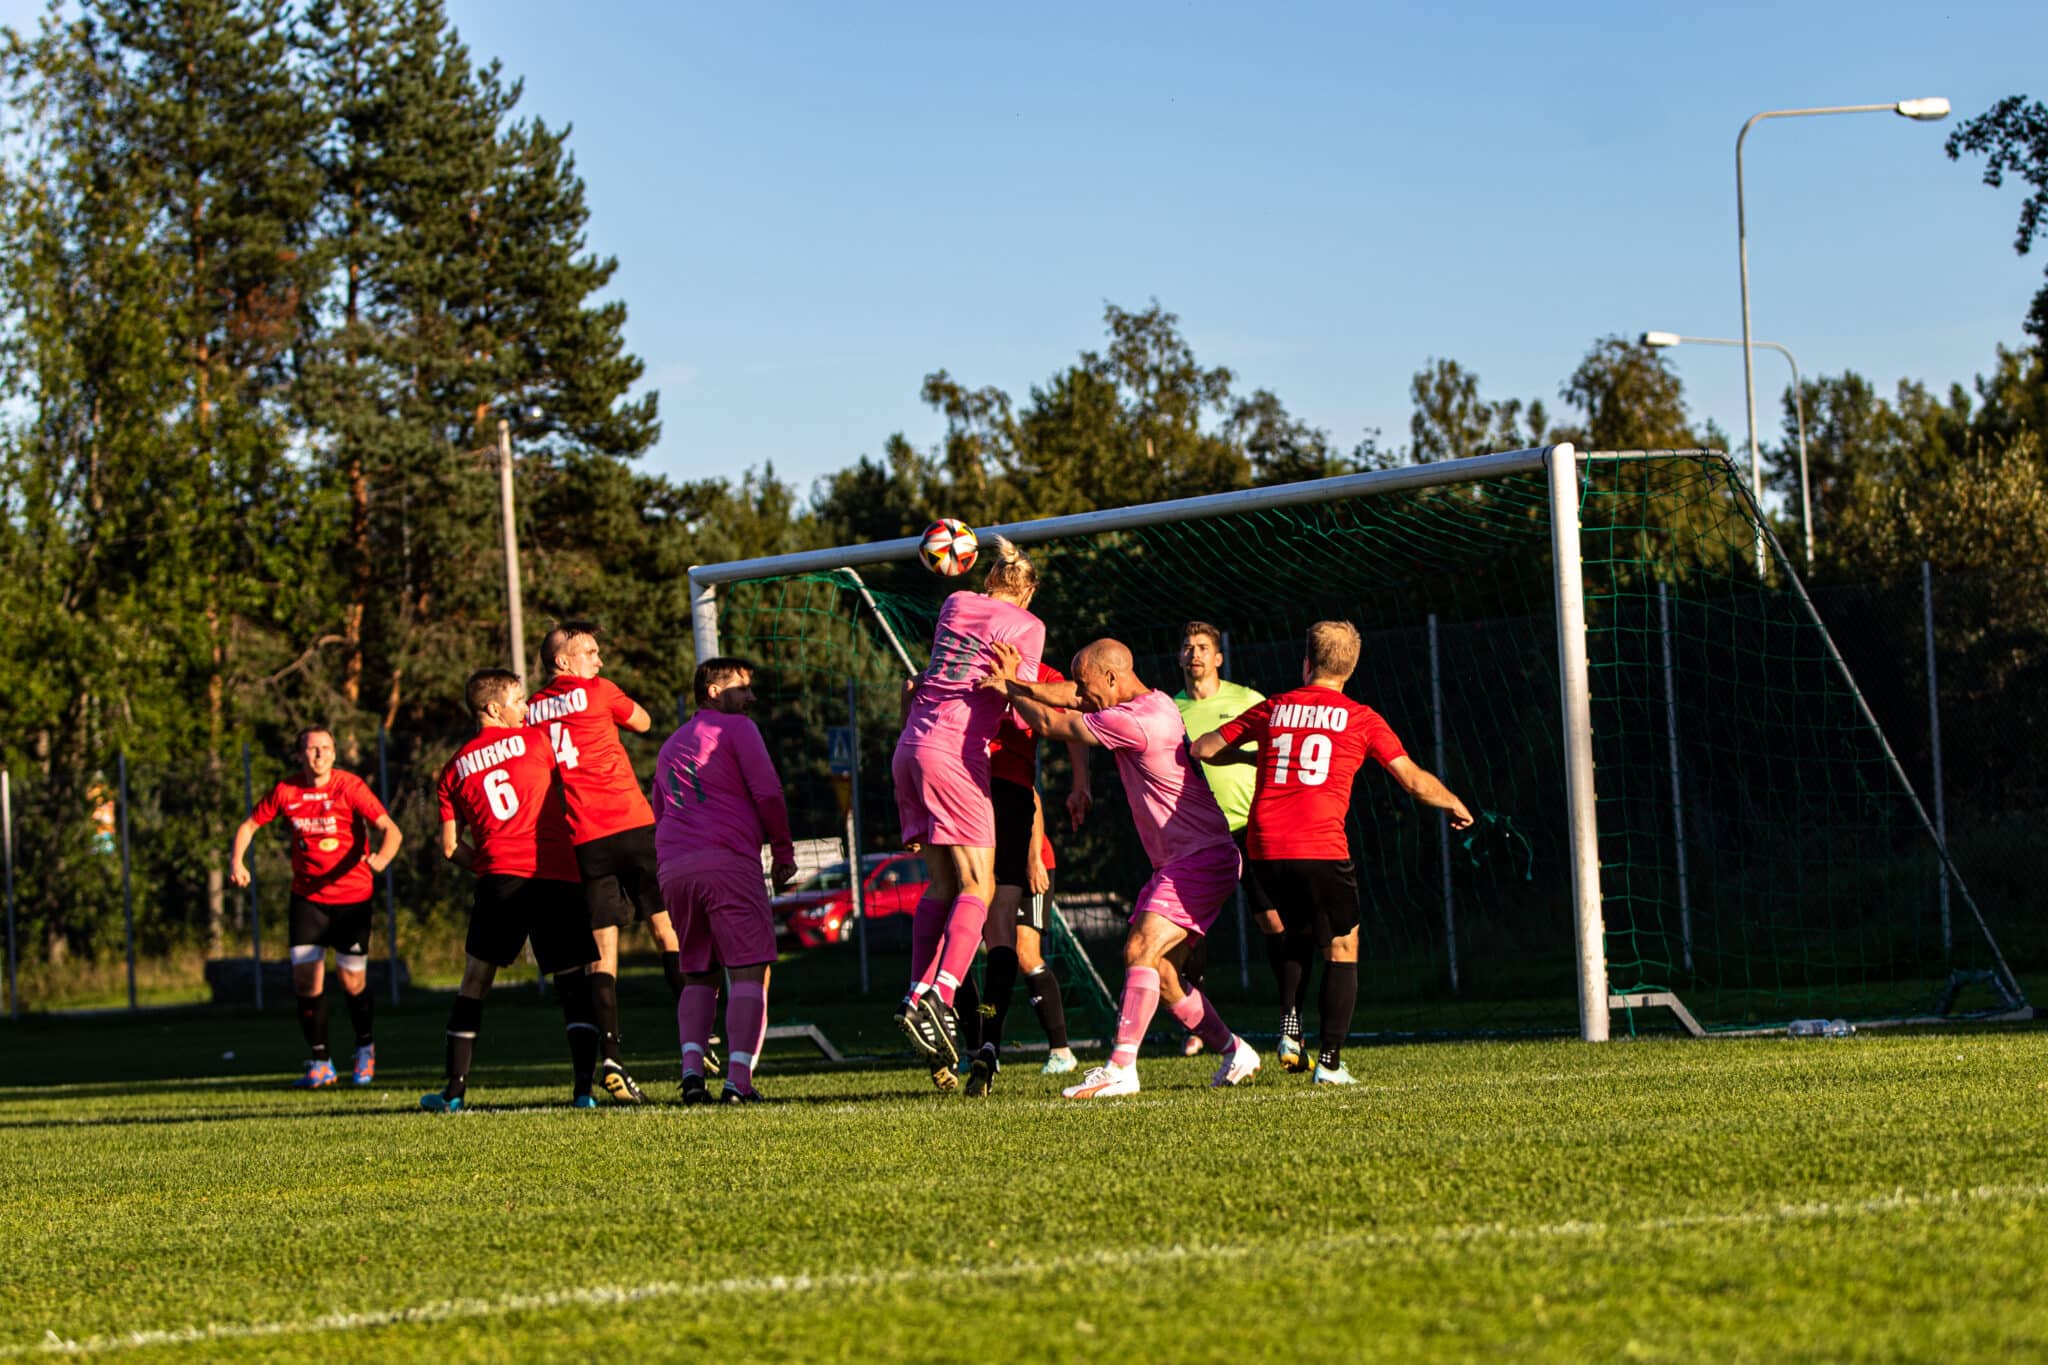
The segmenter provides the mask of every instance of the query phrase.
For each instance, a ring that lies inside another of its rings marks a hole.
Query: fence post
[[[264,1006],[260,914],[257,886],[252,862],[248,890],[248,909],[252,940],[253,995],[255,1007],[260,1013]],[[253,820],[254,804],[250,745],[244,739],[242,750],[246,815]]]
[[[1438,810],[1441,889],[1450,987],[1455,994],[1460,990],[1452,877],[1451,833],[1448,811]],[[1446,755],[1439,647],[1439,619],[1436,613],[1429,613],[1427,620],[1435,772],[1441,779],[1446,769]]]
[[[1662,656],[1663,685],[1667,724],[1667,755],[1675,849],[1675,861],[1684,969],[1690,973],[1693,969],[1693,941],[1689,899],[1689,885],[1678,732],[1678,714],[1675,702],[1675,679],[1667,585],[1661,580],[1657,584]]]
[[[129,798],[125,750],[117,752],[118,796],[118,812],[125,928],[128,1006],[132,1012],[138,1008],[136,982],[136,956],[131,874]]]
[[[857,680],[850,675],[847,682],[848,726],[851,735],[847,827],[850,908],[855,918],[860,990],[864,996],[870,992],[870,976],[864,890],[862,879],[860,828],[861,803]]]
[[[388,970],[391,1003],[396,1006],[399,1002],[397,925],[395,915],[395,900],[392,869],[388,864],[383,874],[388,934]],[[384,724],[380,721],[377,748],[378,758],[379,800],[389,809],[386,731]]]
[[[13,853],[10,773],[0,767],[0,843],[4,843],[7,982],[10,1021],[19,1021],[19,1009],[16,970],[17,959],[15,905],[13,881],[14,860]]]
[[[1933,774],[1932,792],[1937,840],[1941,847],[1939,894],[1941,935],[1945,955],[1952,951],[1951,909],[1943,773],[1944,769],[1935,639],[1931,562],[1923,560],[1921,567],[1927,692]]]

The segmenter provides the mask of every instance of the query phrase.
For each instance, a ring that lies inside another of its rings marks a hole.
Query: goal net
[[[1459,833],[1369,765],[1354,787],[1350,832],[1363,895],[1357,1029],[1383,1034],[1574,1029],[1589,1039],[1677,1018],[1710,1031],[1774,1027],[1801,1015],[1876,1020],[2010,1012],[2026,1004],[1993,934],[1792,569],[1725,455],[1709,452],[1596,453],[1557,446],[990,528],[1032,548],[1042,580],[1035,602],[1056,664],[1099,635],[1125,642],[1145,683],[1177,692],[1182,625],[1203,619],[1224,633],[1225,677],[1270,694],[1299,684],[1305,629],[1319,618],[1349,619],[1363,631],[1364,651],[1348,692],[1385,716],[1417,762],[1439,774],[1479,818]],[[841,828],[825,737],[831,726],[855,729],[863,850],[893,849],[898,831],[888,776],[904,676],[925,662],[935,613],[947,592],[971,585],[924,572],[909,538],[693,569],[696,647],[755,660],[758,709],[802,834]],[[1046,745],[1041,777],[1071,955],[1060,970],[1082,1006],[1110,1008],[1090,975],[1117,986],[1124,913],[1149,871],[1107,759],[1093,763],[1094,814],[1072,831],[1062,810],[1073,777],[1058,746]],[[1211,933],[1207,988],[1225,1004],[1273,996],[1258,933],[1229,905]],[[1271,1029],[1272,1019],[1238,1003],[1241,1031]],[[873,919],[871,945],[898,943]],[[878,992],[898,984],[878,958]]]

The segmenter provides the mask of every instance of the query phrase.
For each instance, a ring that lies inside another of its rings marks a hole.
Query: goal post
[[[2025,1002],[1979,908],[1951,950],[1926,923],[1942,873],[1962,879],[1739,474],[1720,452],[1581,452],[1566,444],[977,528],[1034,549],[1043,579],[1037,603],[1055,658],[1102,634],[1131,645],[1143,680],[1173,692],[1180,625],[1193,618],[1218,624],[1230,642],[1224,676],[1270,693],[1297,685],[1305,626],[1326,616],[1354,620],[1367,646],[1351,688],[1415,744],[1443,725],[1434,763],[1481,820],[1459,836],[1369,770],[1355,788],[1350,832],[1364,892],[1359,1026],[1379,1035],[1569,1030],[1592,1042],[1657,1005],[1706,1031],[1739,1031],[1814,1012],[1868,1020],[2011,1009]],[[689,586],[697,657],[729,651],[757,660],[761,717],[789,784],[804,789],[826,724],[840,723],[853,679],[866,763],[886,764],[905,664],[921,662],[939,602],[974,579],[941,580],[917,566],[917,538],[908,537],[691,568]],[[1147,874],[1112,779],[1096,778],[1099,808],[1082,831],[1056,834],[1063,889],[1130,896]],[[1116,979],[1113,917],[1074,924],[1106,978]],[[1215,971],[1216,990],[1228,1005],[1237,973]],[[865,827],[888,829],[894,811],[877,806]],[[1237,954],[1234,935],[1216,934],[1211,952]],[[1763,578],[1753,555],[1759,535],[1770,549]]]

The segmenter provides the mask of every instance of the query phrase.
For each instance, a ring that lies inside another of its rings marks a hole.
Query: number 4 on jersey
[[[564,723],[558,721],[551,723],[549,731],[551,743],[558,764],[564,768],[573,769],[577,767],[580,756]]]

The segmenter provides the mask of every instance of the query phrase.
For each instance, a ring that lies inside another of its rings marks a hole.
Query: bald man
[[[1138,894],[1125,946],[1126,973],[1113,1051],[1108,1062],[1062,1093],[1071,1099],[1102,1099],[1138,1093],[1137,1053],[1160,1003],[1222,1058],[1211,1085],[1232,1087],[1254,1077],[1261,1063],[1258,1053],[1233,1033],[1200,990],[1185,990],[1177,968],[1192,946],[1203,939],[1236,886],[1242,865],[1230,829],[1206,781],[1188,758],[1184,725],[1174,700],[1139,680],[1128,647],[1107,637],[1093,642],[1073,658],[1070,683],[1024,682],[1017,679],[1018,652],[995,644],[996,668],[984,685],[1003,690],[1024,721],[1046,738],[1108,749],[1116,759],[1134,824],[1155,871]]]

